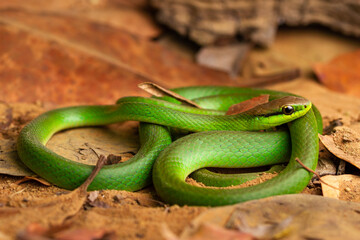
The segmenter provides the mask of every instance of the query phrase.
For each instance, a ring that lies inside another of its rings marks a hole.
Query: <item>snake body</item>
[[[100,189],[118,189],[132,191],[138,190],[153,182],[156,190],[162,199],[170,203],[197,205],[222,205],[279,194],[300,192],[309,181],[311,174],[294,161],[297,157],[307,166],[314,169],[317,163],[318,148],[317,131],[322,128],[321,117],[315,107],[309,101],[295,97],[280,98],[290,94],[268,90],[222,87],[192,87],[174,89],[179,94],[190,99],[198,98],[197,102],[205,108],[215,108],[219,110],[198,109],[151,98],[131,97],[122,98],[114,105],[81,106],[58,109],[44,113],[23,128],[18,138],[17,147],[20,158],[30,169],[53,184],[66,189],[73,189],[82,184],[92,171],[93,166],[71,161],[49,150],[45,145],[54,133],[69,128],[110,124],[130,120],[140,121],[140,150],[134,157],[126,162],[103,167],[89,187],[89,190]],[[185,183],[185,179],[191,172],[204,167],[249,167],[284,162],[284,156],[289,155],[289,142],[286,132],[249,132],[241,133],[237,131],[266,129],[289,122],[292,150],[290,161],[286,169],[276,177],[262,184],[242,189],[201,188]],[[260,94],[270,94],[273,101],[237,115],[225,116],[223,111],[240,99],[249,98]],[[191,134],[172,143],[169,127],[178,128],[201,133]],[[281,106],[291,104],[295,111],[289,115],[281,114]]]

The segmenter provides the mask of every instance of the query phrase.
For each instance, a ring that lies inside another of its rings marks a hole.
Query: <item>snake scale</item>
[[[20,133],[17,142],[17,150],[22,162],[37,174],[57,186],[68,189],[73,189],[81,185],[90,174],[94,166],[71,161],[49,150],[45,145],[52,135],[61,130],[78,127],[103,125],[131,120],[140,121],[139,133],[141,146],[137,154],[126,162],[104,166],[89,187],[88,190],[103,189],[114,189],[135,191],[153,183],[159,196],[167,203],[185,205],[205,205],[209,206],[224,205],[276,195],[301,192],[306,186],[313,175],[296,162],[296,158],[314,171],[317,164],[318,154],[318,134],[322,128],[321,114],[308,100],[287,93],[261,89],[202,86],[172,89],[177,93],[198,103],[202,109],[182,105],[173,100],[169,102],[162,99],[137,97],[125,97],[120,99],[113,105],[77,106],[52,110],[41,115],[25,126]],[[188,175],[201,168],[211,167],[239,168],[275,164],[289,160],[288,166],[275,177],[261,184],[245,188],[200,187],[188,184],[184,181]],[[224,115],[226,110],[235,103],[261,94],[269,94],[272,101],[236,115]],[[198,133],[190,134],[173,142],[171,134],[174,128]],[[288,122],[291,142],[287,131],[256,131],[275,127]]]

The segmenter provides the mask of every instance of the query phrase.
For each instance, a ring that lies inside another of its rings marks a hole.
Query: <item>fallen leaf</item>
[[[151,94],[158,97],[163,97],[165,96],[172,97],[185,104],[191,106],[198,108],[202,108],[199,105],[192,101],[178,94],[159,85],[151,82],[146,82],[138,84],[138,87]]]
[[[91,229],[81,228],[69,229],[70,225],[66,224],[59,226],[51,226],[47,228],[40,224],[36,223],[33,223],[29,225],[23,230],[17,233],[17,240],[95,240],[93,239],[102,240],[112,240],[116,239],[115,232],[102,229]]]
[[[264,239],[321,239],[325,240],[340,239],[357,239],[360,233],[358,218],[359,220],[360,205],[359,203],[338,201],[338,200],[315,195],[301,194],[293,194],[289,195],[276,196],[263,199],[250,201],[236,205],[214,208],[204,212],[191,222],[187,228],[182,232],[179,238],[181,240],[187,240],[202,224],[212,224],[229,229],[250,231],[251,236],[255,233],[267,235]]]
[[[25,176],[25,177],[15,182],[15,184],[20,184],[24,182],[31,181],[35,181],[40,183],[46,186],[51,186],[51,184],[44,179],[38,177],[32,176]]]
[[[93,128],[81,128],[66,130],[56,134],[52,137],[46,145],[49,149],[62,156],[70,160],[86,164],[95,165],[99,155],[106,155],[109,162],[105,164],[122,162],[129,159],[138,151],[139,145],[137,130],[138,124],[137,122],[127,122],[125,123],[115,124],[108,126]]]
[[[0,48],[0,60],[5,63],[0,66],[0,84],[5,86],[0,89],[0,100],[5,100],[10,102],[25,101],[41,101],[64,104],[77,104],[81,103],[96,104],[113,104],[116,98],[123,96],[136,95],[142,94],[135,85],[145,81],[152,81],[167,87],[172,87],[194,85],[236,85],[236,81],[232,80],[224,73],[196,65],[191,61],[174,53],[157,43],[133,36],[127,32],[108,26],[100,25],[85,19],[55,14],[39,14],[23,11],[7,11],[1,13],[0,20],[1,24],[0,29],[0,45],[5,47]],[[4,80],[13,82],[11,84],[1,84]],[[7,61],[8,57],[12,62]],[[23,86],[19,90],[18,86]]]
[[[337,157],[359,168],[360,168],[360,134],[349,127],[340,126],[333,129],[336,131],[331,135],[319,135],[320,140],[329,151]]]
[[[94,202],[98,197],[99,195],[99,191],[91,191],[88,195],[88,199],[90,202]]]
[[[231,106],[230,107],[226,113],[226,115],[235,115],[244,112],[257,106],[268,102],[269,100],[269,95],[261,95],[257,97],[255,97],[250,99]]]
[[[318,63],[313,66],[313,68],[319,80],[327,87],[335,91],[341,92],[360,97],[360,74],[358,70],[360,67],[360,50],[358,50],[353,52],[342,54],[336,57],[327,63]]]
[[[223,227],[218,226],[214,224],[207,223],[203,223],[197,228],[195,232],[185,238],[181,238],[181,239],[182,240],[219,240],[217,239],[226,240],[254,240],[258,238],[256,238],[250,234],[239,231],[240,230],[227,229]],[[169,229],[165,228],[163,230],[163,236],[164,236],[166,240],[181,240],[177,238],[175,234],[171,233]]]
[[[95,230],[97,229],[89,229],[82,228],[78,229],[72,229],[64,231],[59,232],[55,234],[54,235],[55,240],[95,240],[93,239],[100,240],[113,240],[117,239],[114,231],[112,231],[101,229]]]
[[[337,187],[337,189],[330,187],[325,184],[321,183],[322,191],[324,197],[334,198],[336,199],[355,202],[360,202],[360,191],[359,187],[360,183],[360,176],[353,175],[349,174],[346,174],[342,175],[329,175],[322,177],[323,180],[332,185]]]
[[[30,226],[35,228],[34,232],[46,232],[50,226],[55,226],[61,228],[65,226],[65,221],[76,214],[80,210],[81,210],[87,198],[87,188],[101,168],[106,160],[104,156],[102,155],[94,169],[85,182],[78,188],[68,194],[64,194],[59,196],[42,199],[34,201],[29,201],[26,208],[22,206],[21,202],[18,203],[19,207],[17,212],[12,215],[5,216],[0,219],[0,224],[10,224],[15,223],[25,227]],[[1,209],[3,211],[7,209],[13,209],[6,207]],[[39,223],[40,227],[37,225],[33,226],[34,223]],[[12,205],[18,205],[13,200]],[[22,238],[25,239],[33,239],[31,238]]]

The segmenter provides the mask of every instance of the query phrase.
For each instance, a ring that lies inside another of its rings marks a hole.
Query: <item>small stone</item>
[[[344,190],[346,191],[344,192],[351,192],[351,189],[348,187],[347,186]]]

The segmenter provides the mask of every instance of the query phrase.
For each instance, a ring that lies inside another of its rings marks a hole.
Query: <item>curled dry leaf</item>
[[[331,135],[319,135],[320,140],[329,151],[337,157],[359,168],[360,168],[360,133],[356,131],[349,127],[340,126],[335,128],[335,132]]]
[[[239,103],[231,106],[230,107],[226,113],[226,115],[233,115],[241,113],[253,108],[257,106],[268,102],[269,100],[269,95],[261,95],[259,96]]]
[[[46,180],[39,177],[33,176],[25,176],[25,177],[15,182],[15,184],[20,184],[24,182],[31,181],[35,181],[40,183],[46,186],[51,186],[51,183],[47,182]]]

